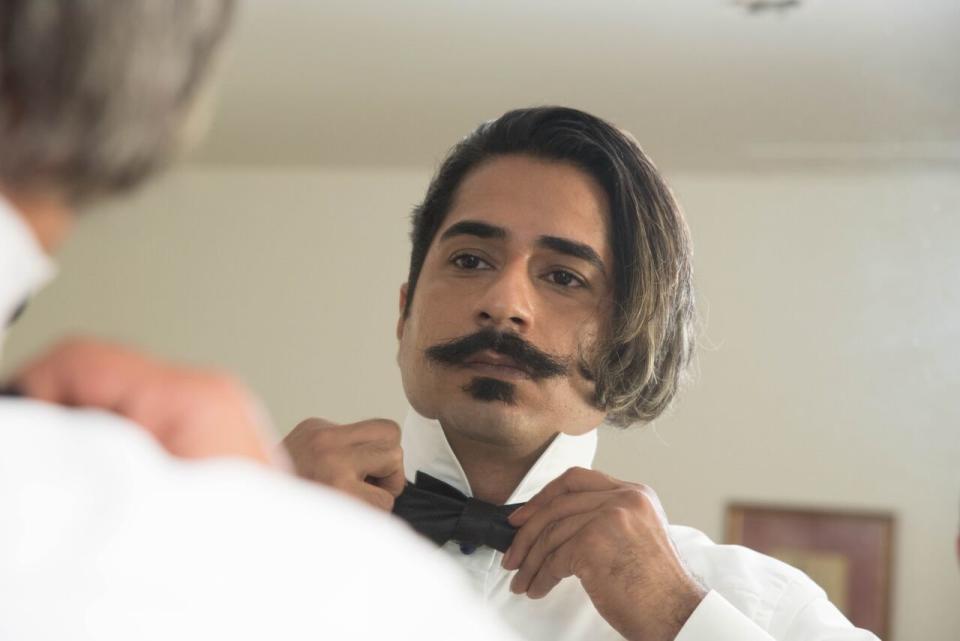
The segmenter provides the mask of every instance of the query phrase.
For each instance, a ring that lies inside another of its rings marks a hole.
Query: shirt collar
[[[474,495],[460,464],[449,445],[438,421],[425,418],[411,408],[405,420],[402,432],[402,444],[406,477],[413,482],[417,471],[422,471],[448,484],[469,496]],[[597,430],[592,430],[586,434],[575,436],[559,433],[523,478],[506,503],[519,503],[528,501],[546,485],[571,467],[590,468],[596,451],[597,441]]]
[[[56,271],[54,263],[42,249],[32,230],[7,200],[0,196],[0,275],[0,343],[2,343],[5,327],[16,311],[30,296],[34,294],[53,277]]]

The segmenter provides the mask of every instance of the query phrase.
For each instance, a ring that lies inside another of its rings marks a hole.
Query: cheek
[[[575,376],[553,383],[541,405],[534,409],[535,413],[547,419],[550,425],[555,429],[566,434],[577,435],[585,433],[595,428],[605,420],[605,412],[596,408],[593,404],[593,386],[579,376]]]
[[[470,325],[471,313],[470,301],[473,297],[463,291],[456,291],[452,288],[435,286],[417,294],[424,294],[422,298],[414,303],[405,333],[412,331],[412,339],[422,350],[443,341],[464,336],[474,330]]]
[[[567,341],[564,346],[565,353],[570,357],[573,366],[579,366],[580,361],[591,362],[595,354],[600,333],[595,316],[591,315],[576,319],[565,333],[564,337]]]
[[[405,323],[398,350],[398,361],[405,373],[419,377],[424,370],[432,370],[425,353],[427,349],[452,338],[457,338],[466,333],[462,326],[458,328],[453,325],[447,315],[440,313],[433,313],[425,314],[420,309],[414,308]]]
[[[558,382],[558,387],[554,391],[557,400],[563,407],[564,412],[580,414],[589,414],[599,411],[594,407],[595,384],[581,373],[581,364],[585,364],[592,369],[596,357],[599,329],[595,318],[589,318],[572,327],[564,337],[566,341],[556,353],[568,356],[570,363],[570,374]],[[598,416],[602,419],[602,411]]]

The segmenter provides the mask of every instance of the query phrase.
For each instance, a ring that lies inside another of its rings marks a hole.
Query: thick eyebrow
[[[586,261],[598,269],[602,273],[606,274],[605,265],[599,255],[593,248],[586,244],[555,236],[541,236],[538,240],[538,245],[545,248]]]
[[[507,235],[507,230],[502,227],[492,225],[477,221],[469,220],[465,220],[454,224],[444,231],[440,238],[442,240],[446,240],[453,237],[461,235],[468,235],[486,239],[504,239]]]

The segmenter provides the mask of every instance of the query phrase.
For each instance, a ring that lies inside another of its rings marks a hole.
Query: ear
[[[407,305],[408,289],[408,283],[403,283],[400,288],[399,299],[399,303],[398,320],[396,332],[397,338],[398,340],[402,339],[405,320],[404,313]]]

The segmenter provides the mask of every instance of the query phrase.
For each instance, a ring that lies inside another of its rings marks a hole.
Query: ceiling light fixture
[[[744,8],[750,13],[755,14],[773,12],[780,12],[795,8],[801,5],[800,0],[733,0],[735,4]]]

